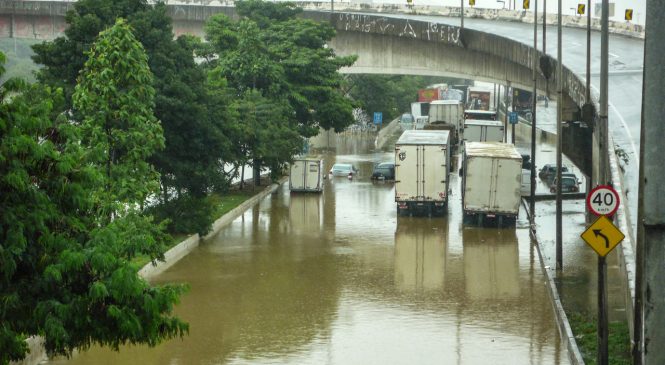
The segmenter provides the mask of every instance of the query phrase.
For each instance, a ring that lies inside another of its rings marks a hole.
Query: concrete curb
[[[273,192],[284,182],[289,178],[284,176],[278,183],[274,183],[267,187],[261,192],[250,198],[215,221],[212,226],[212,230],[208,234],[202,238],[197,234],[192,235],[169,250],[164,255],[166,260],[158,262],[154,265],[150,262],[139,270],[138,274],[145,279],[153,277],[165,271],[199,246],[201,241],[211,238],[232,221],[269,194]]]
[[[399,119],[396,118],[392,121],[385,127],[380,130],[376,138],[375,143],[375,149],[382,149],[387,141],[388,137],[392,135],[399,126]]]
[[[574,335],[561,301],[556,284],[556,278],[553,274],[553,271],[544,266],[544,260],[538,238],[536,233],[531,229],[531,236],[535,243],[541,265],[541,269],[547,279],[547,288],[550,296],[557,321],[558,328],[561,340],[565,343],[569,355],[569,359],[573,365],[584,365],[585,363],[582,355],[580,351]],[[527,216],[529,215],[526,200],[522,199],[522,204],[527,212]]]

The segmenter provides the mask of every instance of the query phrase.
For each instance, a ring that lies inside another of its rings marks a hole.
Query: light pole
[[[561,179],[562,161],[562,122],[563,100],[562,60],[562,0],[558,0],[557,43],[557,107],[557,134],[556,157],[556,221],[556,269],[561,271],[562,267],[562,183]]]
[[[537,0],[534,3],[534,30],[533,39],[534,43],[532,52],[534,53],[532,68],[533,90],[532,96],[531,145],[531,157],[532,165],[531,163],[530,196],[529,206],[530,214],[530,221],[531,229],[535,230],[535,199],[536,177],[536,173],[535,169],[536,163],[536,110],[537,88],[537,74],[536,72],[538,59],[537,54],[537,29],[538,25],[537,18]]]

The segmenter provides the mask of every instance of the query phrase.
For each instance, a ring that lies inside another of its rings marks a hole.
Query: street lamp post
[[[561,271],[562,267],[562,181],[561,177],[562,167],[562,125],[563,103],[562,57],[562,0],[558,0],[557,45],[557,125],[556,165],[556,234],[556,269]]]
[[[537,74],[536,72],[538,59],[537,54],[537,29],[538,25],[537,18],[537,0],[534,3],[534,32],[533,39],[534,43],[532,52],[534,53],[532,68],[533,90],[532,98],[531,143],[531,157],[532,165],[531,163],[530,196],[529,206],[530,214],[530,220],[531,230],[535,229],[535,199],[536,177],[536,173],[535,169],[536,163],[536,150],[535,146],[536,142],[536,119],[537,85]]]

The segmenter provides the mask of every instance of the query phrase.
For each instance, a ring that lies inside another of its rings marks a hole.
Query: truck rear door
[[[447,158],[447,151],[445,147],[438,145],[422,146],[421,161],[422,170],[420,174],[422,175],[421,190],[421,194],[426,200],[439,201],[445,200],[447,195],[446,182],[448,173]]]
[[[304,174],[304,184],[306,190],[319,190],[321,183],[321,165],[320,161],[307,161],[306,170]]]
[[[400,145],[396,147],[395,172],[395,196],[397,201],[415,200],[419,193],[422,182],[421,174],[422,168],[420,165],[422,160],[420,156],[422,146],[418,145]]]

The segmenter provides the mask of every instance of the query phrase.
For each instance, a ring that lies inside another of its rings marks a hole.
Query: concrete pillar
[[[638,319],[643,321],[642,341],[636,345],[643,350],[642,358],[633,363],[649,365],[665,364],[665,286],[663,280],[665,276],[665,266],[662,261],[665,256],[665,187],[663,183],[665,176],[665,164],[661,163],[664,150],[661,137],[665,134],[665,127],[662,122],[665,117],[665,87],[665,70],[662,66],[662,61],[665,56],[665,39],[660,28],[665,22],[665,2],[658,0],[648,0],[646,7],[645,46],[643,82],[642,120],[640,154],[640,186],[638,208],[638,217],[637,270],[638,287],[641,291],[635,294],[640,298],[642,318],[636,318],[636,326]],[[636,339],[640,328],[636,328]]]

